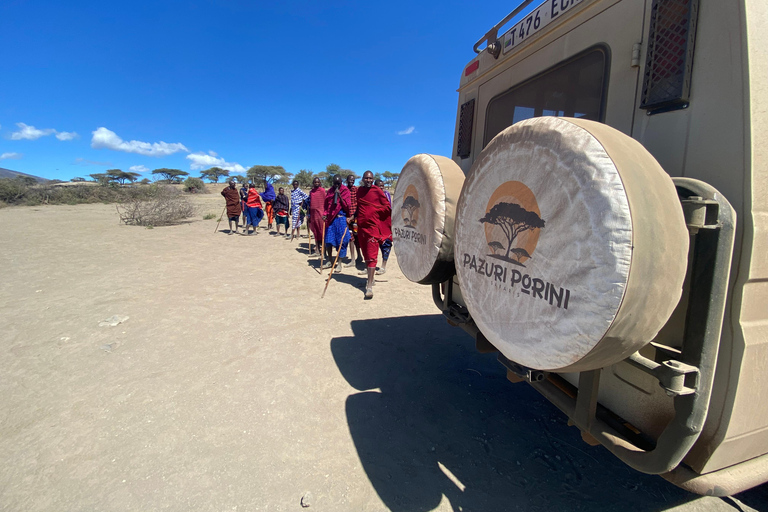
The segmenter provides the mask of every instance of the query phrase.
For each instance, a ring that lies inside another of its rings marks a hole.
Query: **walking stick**
[[[226,210],[226,206],[225,206],[219,219],[217,225],[215,229],[214,234],[218,231],[218,228],[225,212]]]
[[[327,281],[323,292],[320,298],[323,298],[327,290],[330,281],[332,277],[336,267],[336,265],[339,259],[340,254],[340,250],[343,245],[343,240],[347,233],[350,226],[346,225],[342,239],[338,248],[336,257]]]
[[[321,276],[323,271],[324,249],[325,227],[325,220],[323,220],[322,227],[322,241],[320,249],[320,253],[321,257],[320,262],[320,270]]]
[[[307,223],[306,228],[307,226],[308,238],[308,254],[312,254],[312,235],[309,224],[310,219],[310,215],[308,215]]]

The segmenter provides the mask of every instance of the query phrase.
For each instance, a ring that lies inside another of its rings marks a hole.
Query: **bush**
[[[196,208],[179,191],[167,186],[153,185],[137,189],[131,189],[128,199],[124,200],[116,207],[121,221],[128,225],[151,226],[162,226],[175,224],[196,215]]]
[[[184,191],[191,193],[206,193],[207,191],[206,187],[202,179],[194,177],[188,177],[183,183]]]
[[[25,180],[17,178],[6,178],[4,179],[0,179],[0,201],[10,204],[14,204],[19,202],[25,198],[29,193],[30,187]]]

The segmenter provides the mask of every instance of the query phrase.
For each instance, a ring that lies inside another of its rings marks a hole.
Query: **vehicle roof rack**
[[[486,48],[491,47],[498,39],[498,30],[509,21],[517,15],[524,9],[531,4],[534,0],[524,0],[517,7],[499,22],[480,39],[475,44],[473,48],[474,52],[478,54],[482,51],[478,48],[483,42],[487,42]]]

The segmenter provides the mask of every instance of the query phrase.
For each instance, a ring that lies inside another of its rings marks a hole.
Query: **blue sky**
[[[115,168],[145,172],[162,167],[183,169],[194,175],[216,164],[236,170],[254,165],[282,165],[292,174],[306,168],[318,173],[332,162],[355,171],[398,172],[410,156],[423,152],[451,156],[459,76],[473,55],[472,44],[519,3],[445,2],[263,2],[198,0],[109,2],[1,0],[0,5],[0,47],[4,48],[0,86],[0,167],[49,178],[69,179]]]

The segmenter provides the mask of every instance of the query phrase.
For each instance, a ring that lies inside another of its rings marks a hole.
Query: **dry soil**
[[[12,511],[300,511],[360,511],[715,510],[768,510],[768,493],[761,487],[724,500],[690,495],[656,477],[636,473],[600,447],[588,447],[562,414],[525,384],[510,384],[493,356],[476,353],[471,338],[446,324],[433,305],[429,289],[406,281],[392,257],[388,273],[376,283],[374,300],[363,301],[362,278],[350,268],[335,278],[322,300],[323,278],[307,255],[306,238],[292,243],[261,230],[258,236],[228,235],[203,213],[221,213],[222,200],[217,193],[196,197],[202,213],[186,224],[152,229],[120,225],[113,205],[94,205],[6,208],[0,211],[0,509]],[[115,315],[128,318],[116,326],[98,325]]]

